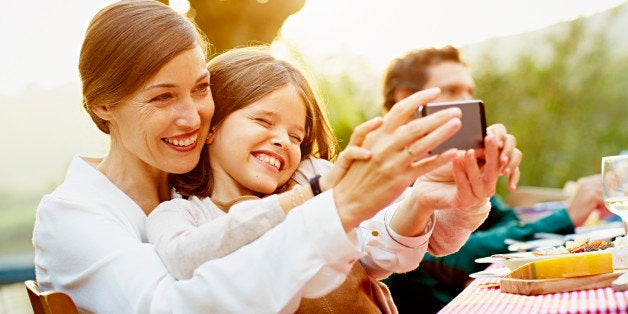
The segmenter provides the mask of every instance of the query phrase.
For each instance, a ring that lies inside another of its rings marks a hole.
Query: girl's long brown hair
[[[276,90],[291,83],[299,93],[306,106],[306,135],[301,144],[301,161],[311,156],[334,161],[339,147],[318,94],[303,73],[293,65],[283,60],[277,59],[270,54],[266,46],[256,46],[255,47],[237,48],[217,56],[208,63],[208,68],[210,72],[210,83],[215,105],[215,111],[211,124],[212,129],[220,124],[228,115],[253,103]],[[202,151],[199,163],[192,171],[179,175],[171,175],[171,184],[181,195],[204,197],[210,196],[213,189],[214,184],[209,161],[210,157],[206,145]]]

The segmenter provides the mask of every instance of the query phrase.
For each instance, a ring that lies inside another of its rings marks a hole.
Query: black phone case
[[[462,126],[460,130],[449,139],[444,142],[431,151],[430,154],[441,153],[449,149],[454,148],[464,150],[480,148],[484,148],[484,139],[486,135],[486,122],[484,106],[482,100],[470,100],[468,101],[458,101],[434,103],[429,103],[420,107],[417,111],[417,116],[422,117],[426,116],[437,111],[452,107],[457,107],[461,109],[462,113]]]

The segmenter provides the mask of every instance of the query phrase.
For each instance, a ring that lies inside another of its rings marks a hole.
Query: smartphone
[[[431,151],[430,154],[441,153],[449,149],[454,148],[464,150],[480,148],[484,148],[484,139],[486,135],[486,122],[484,106],[482,100],[470,100],[466,101],[457,101],[447,102],[429,103],[418,108],[416,115],[418,117],[424,117],[437,111],[453,107],[457,107],[461,109],[462,113],[461,119],[462,123],[461,129],[450,138]]]

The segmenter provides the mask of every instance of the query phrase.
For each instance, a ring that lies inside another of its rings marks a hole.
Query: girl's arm
[[[234,205],[227,214],[213,204],[210,198],[201,199],[193,197],[188,200],[182,199],[175,199],[162,203],[148,216],[146,226],[147,237],[150,243],[154,244],[156,250],[166,267],[176,279],[186,279],[191,278],[194,270],[207,261],[225,256],[260,237],[264,233],[284,220],[285,214],[275,201],[265,199],[252,202],[245,201]]]
[[[342,177],[351,163],[355,159],[367,160],[371,153],[357,147],[369,131],[381,125],[381,119],[376,118],[357,127],[347,148],[340,156],[335,166],[326,160],[310,158],[303,161],[293,176],[298,184],[291,190],[277,195],[279,207],[276,200],[267,198],[262,200],[240,202],[232,206],[227,215],[215,206],[209,198],[201,200],[195,197],[188,199],[176,199],[162,203],[147,218],[147,235],[149,242],[153,244],[167,268],[177,279],[191,278],[194,270],[207,261],[225,256],[250,243],[281,222],[288,211],[314,197],[308,182],[309,178],[322,173],[321,188],[327,190],[327,186],[336,182]]]

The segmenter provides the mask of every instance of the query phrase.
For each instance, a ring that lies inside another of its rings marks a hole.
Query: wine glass
[[[606,156],[602,158],[602,187],[603,199],[607,208],[612,212],[621,217],[627,235],[628,233],[628,155],[618,155],[616,156]]]

